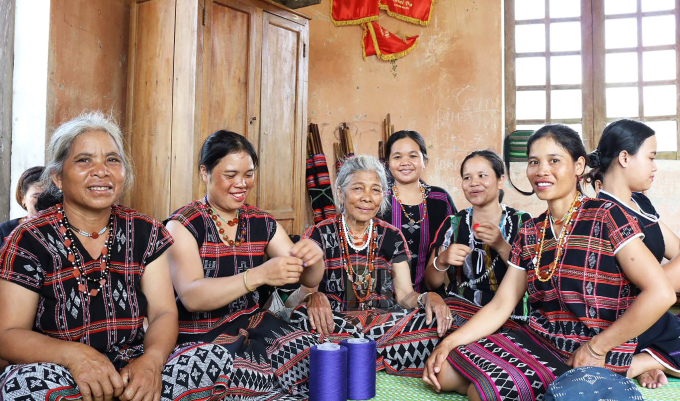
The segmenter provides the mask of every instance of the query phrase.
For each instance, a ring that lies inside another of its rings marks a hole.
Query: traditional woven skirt
[[[670,312],[667,312],[647,330],[638,337],[638,346],[635,353],[643,352],[647,352],[665,368],[675,372],[680,373],[680,318]]]
[[[221,346],[214,344],[193,344],[178,346],[168,360],[162,372],[162,400],[204,400],[220,399],[226,392],[233,363],[231,355]],[[33,401],[52,401],[81,400],[82,396],[72,376],[65,367],[51,363],[31,363],[33,364],[13,365],[7,367],[0,377],[0,400]]]
[[[319,344],[316,336],[301,330],[268,311],[259,310],[254,313],[240,316],[197,338],[195,336],[187,337],[180,335],[180,340],[192,339],[218,344],[230,351],[234,361],[227,393],[227,399],[249,400],[299,400],[308,398],[309,357],[309,347]]]
[[[482,400],[542,400],[547,387],[560,375],[571,368],[547,341],[536,336],[528,329],[523,328],[500,334],[495,334],[465,346],[458,347],[450,352],[448,360],[455,369],[474,384]]]
[[[327,340],[338,343],[343,340],[352,337],[373,339],[377,344],[377,353],[376,370],[384,370],[389,374],[403,376],[418,377],[422,376],[425,362],[441,339],[438,335],[436,318],[427,326],[426,321],[426,315],[424,309],[419,308],[412,310],[401,309],[397,310],[375,310],[332,312],[335,325],[334,333],[329,336],[320,336],[320,341]],[[481,308],[462,298],[447,298],[445,301],[451,310],[452,324],[449,332],[456,330]],[[298,325],[306,330],[311,331],[306,307],[304,303],[291,313],[291,322]],[[503,328],[510,329],[519,327],[516,323],[509,321]]]

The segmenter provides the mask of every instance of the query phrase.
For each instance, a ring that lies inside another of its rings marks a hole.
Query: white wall
[[[11,198],[10,219],[25,215],[23,209],[13,199],[18,180],[23,171],[30,167],[45,164],[46,108],[49,30],[50,20],[50,0],[16,0],[15,20],[12,126],[11,167],[11,185],[9,193],[5,195]]]

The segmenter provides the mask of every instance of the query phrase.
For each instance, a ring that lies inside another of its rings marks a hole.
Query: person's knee
[[[465,394],[469,383],[470,382],[459,373],[448,363],[443,363],[440,372],[436,374],[437,379],[439,382],[441,387],[441,391],[448,392],[453,391],[460,394]]]
[[[481,401],[481,397],[478,392],[476,386],[475,388],[474,384],[469,384],[467,390],[467,395],[470,401]]]

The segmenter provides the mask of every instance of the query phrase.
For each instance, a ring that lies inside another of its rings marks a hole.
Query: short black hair
[[[229,154],[245,151],[251,158],[256,169],[258,165],[258,156],[252,144],[242,135],[229,131],[223,130],[219,130],[210,135],[204,142],[201,148],[199,160],[199,168],[203,165],[209,174],[223,157]]]
[[[466,162],[470,159],[476,157],[481,157],[487,160],[490,164],[498,180],[501,176],[505,175],[505,171],[504,162],[498,154],[491,150],[475,150],[467,155],[463,160],[461,164],[460,171],[461,178],[463,175],[463,169]],[[502,202],[504,195],[504,190],[501,189],[499,192],[499,202]]]
[[[22,202],[24,197],[28,191],[29,188],[32,184],[39,183],[41,176],[43,172],[44,168],[43,166],[36,166],[28,169],[24,171],[21,175],[16,189],[15,196],[18,203],[26,210],[26,208]]]

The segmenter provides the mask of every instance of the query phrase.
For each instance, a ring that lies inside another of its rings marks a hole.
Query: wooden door
[[[131,62],[128,74],[127,126],[128,146],[136,171],[135,189],[128,194],[125,203],[135,209],[158,219],[164,219],[170,214],[172,133],[171,129],[173,117],[172,101],[173,95],[173,61],[175,26],[175,0],[151,0],[133,4],[131,12]]]
[[[203,89],[202,120],[200,136],[200,143],[212,133],[222,129],[232,131],[250,138],[254,136],[259,126],[259,91],[260,39],[258,34],[262,11],[251,4],[236,0],[211,0],[206,3],[206,17],[203,44]],[[200,197],[205,191],[202,182],[197,182],[194,190]]]
[[[257,144],[260,163],[258,180],[257,203],[259,207],[271,213],[286,230],[289,234],[302,234],[305,217],[304,209],[304,161],[303,144],[305,137],[306,105],[306,79],[299,79],[307,76],[307,61],[306,57],[307,27],[264,11],[262,29],[262,72],[260,104],[261,125]]]

